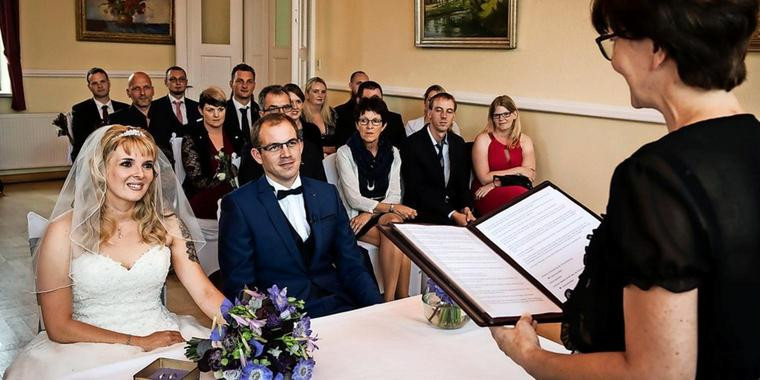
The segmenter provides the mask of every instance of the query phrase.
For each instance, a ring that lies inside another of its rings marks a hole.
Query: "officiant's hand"
[[[178,331],[158,331],[144,337],[134,336],[132,338],[130,344],[142,348],[145,352],[151,351],[157,348],[168,346],[186,341],[184,339]]]
[[[513,328],[499,326],[490,328],[491,333],[499,348],[503,352],[519,365],[525,367],[525,363],[536,350],[541,350],[536,332],[537,321],[536,323],[529,314],[524,314]]]
[[[364,212],[358,215],[350,220],[350,225],[354,233],[354,234],[358,233],[361,229],[371,218],[373,214]]]

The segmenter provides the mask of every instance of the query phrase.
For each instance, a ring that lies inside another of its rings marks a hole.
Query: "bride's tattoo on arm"
[[[182,236],[185,241],[186,245],[186,251],[190,260],[195,262],[199,262],[197,253],[194,242],[191,240],[191,236],[189,231],[187,227],[181,219],[178,218],[180,231]]]

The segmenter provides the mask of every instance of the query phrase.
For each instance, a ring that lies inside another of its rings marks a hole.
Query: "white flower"
[[[275,347],[273,348],[271,348],[266,352],[270,354],[275,358],[278,358],[279,356],[282,352],[283,351]]]
[[[219,173],[215,176],[221,181],[224,181],[226,178],[226,174],[224,173]]]

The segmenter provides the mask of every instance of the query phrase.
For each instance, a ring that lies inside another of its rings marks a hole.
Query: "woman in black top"
[[[294,120],[299,128],[302,132],[302,136],[305,141],[310,141],[322,149],[322,139],[319,127],[310,122],[306,121],[302,111],[304,106],[305,96],[300,87],[293,83],[289,83],[281,87],[288,95],[291,101],[292,109],[286,114]]]
[[[758,0],[660,0],[656,1],[594,0],[591,19],[600,35],[597,41],[604,55],[629,84],[632,105],[637,108],[655,108],[663,114],[670,133],[659,140],[646,145],[617,167],[613,176],[606,216],[593,235],[584,260],[586,267],[564,307],[562,338],[567,347],[584,354],[560,355],[539,348],[530,316],[524,316],[514,328],[491,328],[500,349],[537,378],[632,379],[699,378],[760,379],[760,329],[755,324],[760,318],[760,304],[756,300],[760,287],[760,122],[752,115],[745,113],[731,90],[746,79],[744,59],[748,41],[757,24]]]

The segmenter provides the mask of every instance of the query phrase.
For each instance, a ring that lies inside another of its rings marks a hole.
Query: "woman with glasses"
[[[319,127],[321,144],[325,155],[336,152],[335,132],[336,122],[336,117],[335,112],[332,107],[328,106],[326,102],[327,98],[327,90],[326,83],[320,77],[313,77],[308,80],[305,85],[306,94],[305,101],[302,112],[305,120]]]
[[[592,7],[592,22],[602,37],[597,40],[613,69],[626,79],[634,108],[654,108],[663,114],[669,134],[644,146],[617,167],[612,178],[609,201],[604,219],[591,238],[578,284],[565,303],[562,339],[567,347],[581,354],[563,356],[542,350],[538,345],[531,317],[526,315],[513,328],[493,328],[491,332],[502,350],[536,378],[731,379],[760,379],[760,329],[755,325],[760,318],[760,304],[755,299],[760,290],[760,170],[760,122],[745,110],[731,91],[745,80],[747,73],[744,61],[750,36],[757,29],[758,0],[661,0],[657,1],[595,0]]]
[[[401,161],[399,151],[384,137],[380,136],[387,124],[384,118],[389,113],[386,105],[379,97],[361,99],[357,105],[354,118],[358,133],[353,134],[346,143],[337,150],[337,169],[339,177],[338,189],[349,217],[352,229],[359,240],[378,246],[385,301],[408,297],[411,262],[376,226],[400,222],[416,218],[416,210],[401,204],[401,190],[400,177]]]
[[[199,107],[202,117],[183,140],[182,147],[182,161],[186,174],[183,187],[195,214],[200,219],[212,220],[216,225],[217,213],[217,201],[236,187],[237,168],[232,164],[233,154],[239,158],[244,142],[242,133],[239,129],[233,128],[227,129],[223,128],[226,111],[225,107],[227,100],[223,91],[216,87],[210,87],[202,92],[199,99]]]
[[[283,86],[283,90],[286,91],[291,101],[292,108],[287,114],[295,121],[298,127],[302,132],[302,136],[305,141],[310,141],[321,149],[322,149],[322,143],[320,129],[313,123],[306,121],[303,111],[305,96],[298,85],[293,83],[289,83]]]
[[[474,142],[472,153],[472,159],[475,176],[472,183],[472,189],[474,196],[476,209],[479,214],[483,215],[502,206],[514,198],[526,192],[535,178],[535,168],[536,164],[532,141],[526,134],[522,133],[518,111],[512,99],[508,96],[503,95],[494,99],[489,108],[487,124],[485,130],[478,135]],[[501,183],[500,177],[503,179],[512,178],[516,180],[508,183]],[[518,177],[502,177],[504,176],[520,176]]]

